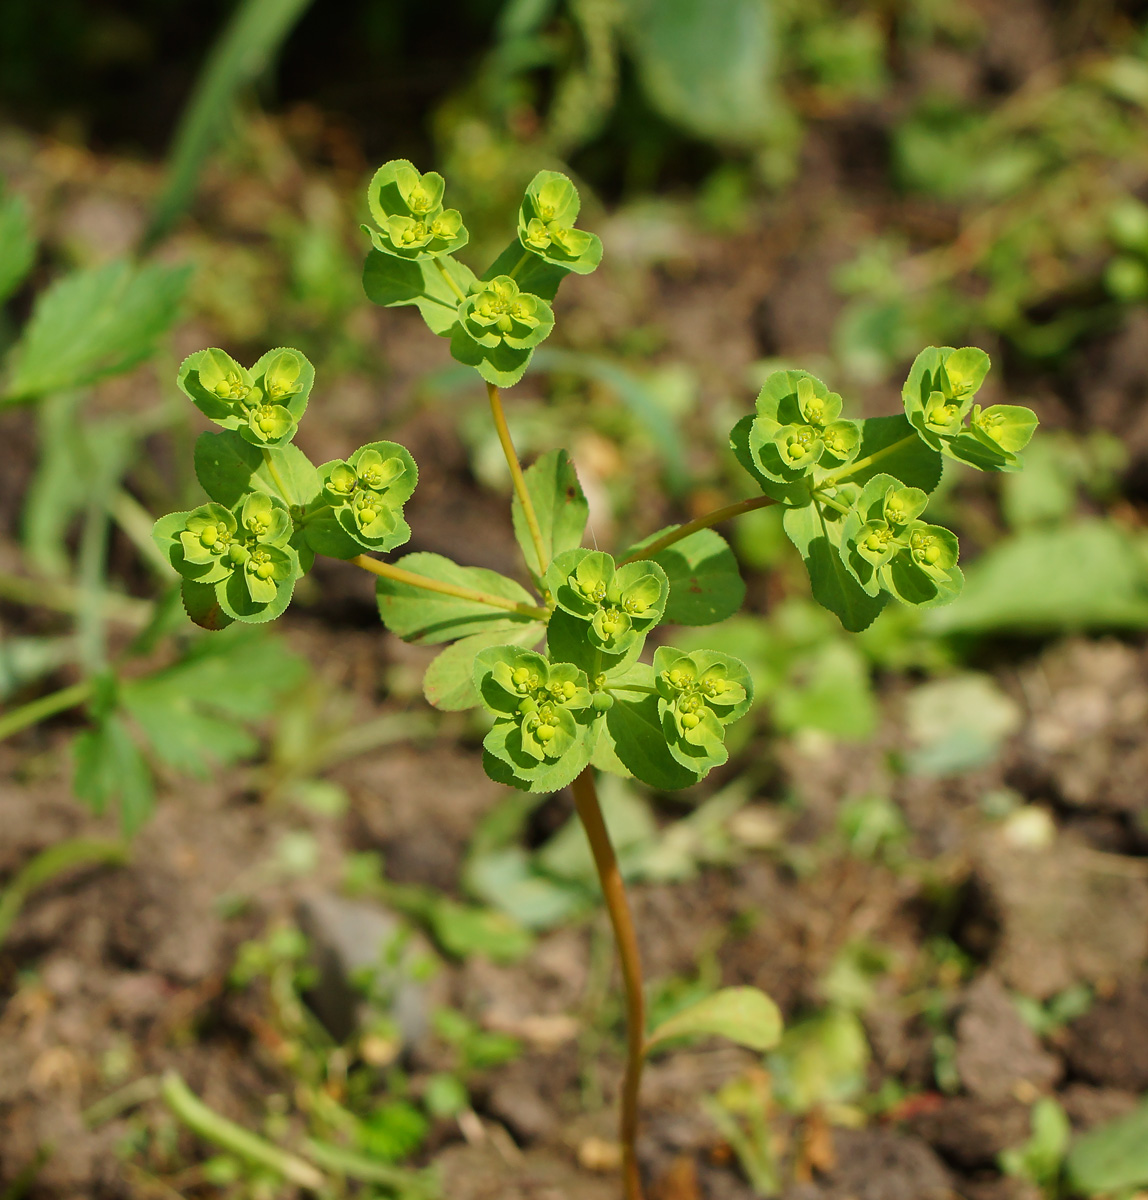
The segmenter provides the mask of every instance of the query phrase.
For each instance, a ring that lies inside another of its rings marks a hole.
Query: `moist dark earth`
[[[872,1052],[865,1091],[903,1096],[853,1128],[817,1108],[798,1119],[774,1110],[770,1134],[787,1200],[1024,1200],[1039,1194],[1030,1183],[1000,1175],[997,1155],[1028,1140],[1032,1101],[1054,1094],[1078,1131],[1130,1111],[1148,1085],[1148,653],[1141,639],[1110,637],[1004,644],[978,658],[1018,715],[994,762],[946,779],[895,772],[889,764],[912,749],[905,700],[920,679],[890,672],[878,679],[879,730],[862,745],[759,731],[704,795],[744,773],[757,783],[732,828],[737,853],[680,884],[634,886],[632,898],[648,978],[695,977],[705,960],[716,984],[763,987],[791,1021],[823,1006],[822,979],[846,947],[864,940],[887,949],[891,963],[862,1019]],[[176,1069],[211,1107],[256,1127],[269,1097],[291,1089],[262,991],[228,986],[239,945],[336,898],[347,853],[381,853],[389,879],[462,896],[460,874],[475,827],[505,794],[483,775],[473,730],[450,718],[417,722],[419,737],[370,749],[324,772],[350,799],[336,818],[267,798],[258,761],[207,783],[163,777],[158,809],[123,865],[74,870],[31,895],[0,949],[0,1194],[52,1200],[214,1193],[194,1172],[167,1190],[124,1158],[122,1143],[140,1114],[161,1119],[155,1098],[96,1123],[83,1114],[110,1092],[109,1061],[127,1062],[121,1081]],[[604,1200],[618,1193],[611,1144],[622,1047],[616,976],[603,977],[606,922],[599,914],[547,933],[520,963],[450,960],[421,1003],[452,1004],[483,1027],[521,1037],[522,1055],[471,1080],[477,1123],[438,1122],[417,1162],[438,1165],[450,1200]],[[699,373],[703,407],[731,394],[748,408],[747,367],[764,356],[825,355],[841,300],[830,285],[833,268],[849,256],[855,223],[914,222],[913,202],[889,193],[858,146],[859,126],[830,118],[810,124],[798,184],[767,205],[750,232],[723,240],[703,236],[669,266],[644,267],[639,288],[609,272],[574,283],[559,315],[571,347],[611,345],[618,329],[658,324],[670,359]],[[405,442],[424,469],[408,513],[417,548],[512,573],[518,569],[504,499],[475,478],[452,403],[425,399],[419,382],[450,359],[409,310],[355,313],[383,372],[346,370],[327,391],[325,421],[305,423],[299,442],[319,462],[378,435]],[[392,639],[375,622],[370,579],[329,562],[278,629],[321,680],[323,718],[348,723],[427,711],[412,681],[431,656]],[[742,1200],[755,1194],[699,1098],[737,1080],[767,1087],[759,1055],[709,1043],[655,1060],[645,1077],[640,1157],[651,1200]],[[157,170],[7,134],[1,164],[16,186],[39,199],[49,240],[68,227],[129,244],[158,178]],[[0,882],[60,839],[113,832],[72,798],[67,748],[81,718],[64,715],[0,744]],[[1143,397],[1148,378],[1144,315],[1134,311],[1120,328],[1083,346],[1076,379],[1027,379],[1047,427],[1131,429],[1132,474],[1143,471]],[[263,213],[298,202],[309,185],[305,154],[275,184],[215,172],[182,249],[252,240]],[[11,565],[35,441],[33,416],[19,410],[0,417],[0,552]],[[863,793],[888,795],[909,827],[900,857],[850,855],[838,835],[840,801]],[[1016,3],[983,52],[1002,71],[1023,74],[1047,48],[1040,9]],[[1086,984],[1092,1005],[1038,1036],[1019,1014],[1013,994],[1045,1002]],[[632,518],[647,530],[708,506],[700,494],[672,504],[651,477]],[[150,368],[100,389],[98,404],[130,408],[152,404],[160,386]],[[285,833],[312,835],[318,857],[304,876],[276,867]],[[52,632],[51,614],[2,603],[4,633]],[[219,330],[202,313],[176,330],[176,355],[212,343]],[[751,610],[764,613],[784,595],[784,583],[748,571]],[[991,818],[984,798],[1002,795],[1044,818],[1033,826]],[[538,842],[572,813],[565,794],[546,799],[534,821]],[[585,436],[572,449],[588,480],[616,450]],[[442,1064],[416,1037],[404,1059],[415,1087]],[[115,543],[112,558],[131,586],[142,587],[129,547]],[[210,1152],[186,1131],[175,1136],[185,1166]],[[961,968],[935,967],[938,938],[962,953]],[[683,814],[680,802],[654,798],[663,827]],[[890,396],[865,395],[867,413],[892,411]],[[866,116],[878,143],[890,113]],[[1087,363],[1085,407],[1060,399],[1079,390]],[[272,120],[265,135],[294,145]]]

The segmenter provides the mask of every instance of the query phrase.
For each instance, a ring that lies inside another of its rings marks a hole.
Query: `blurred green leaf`
[[[834,639],[795,661],[786,684],[777,691],[772,706],[776,723],[783,732],[794,732],[804,729],[817,729],[846,740],[859,741],[869,736],[875,728],[878,714],[870,683],[868,666],[856,649],[845,641]]]
[[[192,654],[170,668],[121,684],[121,703],[144,732],[155,755],[176,771],[203,778],[212,766],[227,766],[255,752],[259,743],[246,724],[272,714],[278,698],[301,683],[308,671],[303,660],[287,651],[283,643],[274,637],[228,636],[200,640]]]
[[[44,677],[75,658],[77,650],[75,638],[70,636],[15,637],[7,636],[0,642],[0,701],[5,700],[26,684]]]
[[[1004,741],[1020,725],[1021,715],[1016,703],[1000,689],[989,675],[966,673],[950,678],[931,681],[912,690],[905,703],[907,729],[913,746],[907,757],[906,768],[911,774],[932,775],[951,775],[990,763],[996,758]]]
[[[436,940],[444,951],[461,959],[477,954],[485,956],[495,962],[506,963],[518,961],[533,949],[534,939],[526,927],[504,912],[460,904],[445,897],[438,897],[428,914],[428,922]]]
[[[730,987],[722,990],[675,1014],[650,1033],[646,1041],[646,1051],[665,1041],[686,1037],[719,1036],[751,1049],[763,1051],[778,1045],[782,1032],[782,1019],[775,1003],[764,993],[753,987]]]
[[[1024,532],[997,545],[969,567],[964,592],[950,605],[927,614],[924,627],[935,633],[982,633],[1007,630],[1026,633],[1148,628],[1148,543],[1143,536],[1103,519],[1086,519],[1065,527]]]
[[[1068,1181],[1073,1189],[1084,1195],[1119,1192],[1148,1185],[1148,1100],[1137,1109],[1123,1117],[1096,1127],[1077,1139],[1068,1154],[1065,1165]]]
[[[105,717],[92,728],[79,734],[73,744],[75,793],[99,816],[113,804],[118,804],[121,829],[127,837],[139,830],[154,809],[154,786],[151,773],[122,719],[114,713]]]
[[[635,59],[645,94],[660,114],[695,135],[720,143],[752,144],[760,140],[770,125],[775,102],[770,87],[775,65],[776,49],[770,6],[761,0],[724,0],[716,5],[695,0],[625,0],[628,44]]]
[[[779,1046],[768,1058],[777,1100],[789,1112],[804,1113],[819,1105],[847,1102],[864,1090],[870,1052],[863,1026],[855,1013],[839,1008],[831,1008],[792,1025],[786,1030]]]
[[[32,232],[26,205],[21,196],[0,193],[0,303],[16,290],[31,268],[35,258],[36,242]]]
[[[183,113],[169,154],[165,189],[156,204],[144,244],[151,245],[160,239],[191,202],[203,165],[232,118],[236,97],[264,72],[285,38],[308,7],[311,0],[241,0],[214,45]]]
[[[1042,1187],[1053,1186],[1059,1177],[1061,1165],[1068,1147],[1071,1131],[1067,1115],[1055,1099],[1045,1096],[1036,1101],[1030,1112],[1031,1137],[1023,1147],[1005,1149],[999,1156],[1000,1166],[1005,1174],[1025,1178]]]
[[[191,269],[155,263],[137,266],[123,259],[64,276],[38,297],[33,314],[13,352],[13,371],[1,404],[33,400],[47,394],[85,386],[105,376],[126,370],[151,354],[158,340],[174,324]]]

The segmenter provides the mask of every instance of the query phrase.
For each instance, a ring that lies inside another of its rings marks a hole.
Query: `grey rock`
[[[368,1007],[361,981],[366,973],[373,972],[372,993],[384,999],[399,1030],[404,1050],[417,1045],[427,1033],[430,1004],[426,985],[414,978],[413,969],[417,961],[430,953],[428,944],[419,936],[407,938],[406,926],[396,914],[372,903],[348,900],[328,893],[314,893],[300,900],[297,910],[298,924],[311,943],[312,961],[318,972],[318,981],[308,995],[307,1002],[335,1040],[343,1042],[360,1028]]]

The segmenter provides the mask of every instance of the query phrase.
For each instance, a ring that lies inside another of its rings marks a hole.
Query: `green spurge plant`
[[[443,711],[483,707],[493,719],[484,743],[484,767],[493,780],[538,794],[570,786],[592,848],[619,947],[627,996],[629,1051],[622,1101],[623,1173],[628,1200],[642,1195],[634,1149],[640,1072],[647,1049],[671,1037],[717,1032],[764,1050],[780,1036],[780,1020],[771,1000],[752,989],[730,988],[647,1032],[636,937],[593,780],[596,769],[633,777],[659,790],[689,787],[727,759],[725,732],[752,704],[753,682],[743,662],[713,650],[682,651],[660,641],[649,660],[642,655],[659,624],[701,625],[721,621],[739,609],[745,592],[730,548],[710,526],[764,505],[783,505],[785,529],[807,563],[815,595],[852,631],[867,626],[891,596],[915,607],[945,603],[962,583],[955,535],[922,519],[945,454],[981,470],[1014,470],[1037,421],[1028,409],[973,404],[989,364],[979,349],[928,348],[918,357],[904,389],[904,416],[844,420],[841,397],[805,371],[776,372],[730,437],[734,453],[763,493],[664,531],[618,556],[582,547],[589,507],[566,451],[549,452],[523,471],[509,435],[499,388],[517,381],[555,322],[550,303],[567,273],[592,271],[602,256],[598,238],[576,228],[578,192],[564,175],[542,171],[525,190],[515,238],[481,278],[451,256],[468,238],[459,213],[443,207],[444,180],[399,160],[382,166],[370,183],[371,243],[363,277],[368,296],[382,305],[416,305],[430,328],[485,379],[493,418],[513,479],[512,523],[534,591],[498,573],[419,551],[391,563],[378,557],[410,539],[403,509],[419,478],[411,454],[392,441],[371,442],[344,460],[315,465],[291,442],[313,386],[313,369],[298,350],[274,349],[248,370],[217,348],[194,353],[180,368],[179,386],[222,431],[200,436],[194,462],[209,502],[157,522],[154,537],[182,579],[183,600],[191,619],[208,628],[273,619],[287,608],[295,583],[320,554],[351,561],[376,575],[379,612],[386,627],[409,642],[448,644],[428,668],[423,690]]]

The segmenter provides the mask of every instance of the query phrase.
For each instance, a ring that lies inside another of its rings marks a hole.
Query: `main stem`
[[[638,1120],[638,1098],[643,1064],[646,1020],[640,955],[634,926],[622,878],[598,800],[592,767],[586,767],[573,782],[572,787],[577,812],[588,837],[617,946],[625,988],[627,1016],[627,1060],[621,1100],[620,1129],[623,1180],[625,1200],[644,1200],[635,1149]]]
[[[642,559],[652,558],[660,551],[694,533],[732,518],[777,503],[770,497],[762,495],[731,504],[713,511],[683,525],[679,526],[632,553],[618,563],[619,566]]]
[[[538,572],[540,576],[547,570],[549,562],[538,520],[511,437],[506,421],[499,390],[496,386],[488,382],[487,389],[494,423],[511,475],[514,488],[521,505],[539,563]]]

